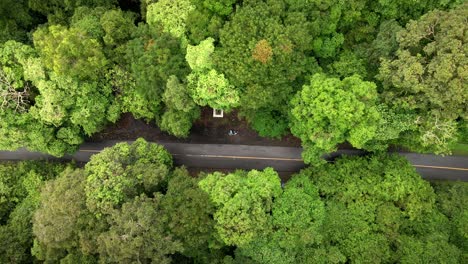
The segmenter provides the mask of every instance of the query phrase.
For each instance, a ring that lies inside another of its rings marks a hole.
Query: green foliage
[[[119,45],[125,44],[125,42],[129,40],[136,27],[134,23],[135,15],[129,12],[124,12],[119,9],[113,9],[109,10],[103,7],[91,8],[83,6],[76,9],[71,19],[71,25],[73,28],[77,28],[86,32],[86,33],[94,38],[102,41],[106,47],[114,48]],[[110,51],[106,50],[104,51],[108,52]],[[115,56],[117,54],[111,54]],[[110,59],[115,59],[111,57]]]
[[[209,196],[198,187],[199,179],[191,177],[184,167],[175,169],[168,184],[167,192],[162,203],[163,208],[169,220],[168,225],[170,231],[177,240],[181,241],[183,248],[182,253],[197,260],[201,263],[212,263],[215,257],[221,253],[216,250],[220,243],[217,239],[214,227],[215,223],[212,217],[215,210],[209,199]]]
[[[0,9],[0,43],[3,43],[9,40],[24,41],[27,39],[27,33],[31,27],[33,23],[33,18],[30,13],[28,9],[28,5],[27,0],[3,0]]]
[[[55,24],[60,23],[64,24],[69,16],[70,17],[72,13],[73,15],[74,10],[82,6],[93,7],[103,6],[108,8],[113,6],[118,2],[115,0],[65,0],[28,0],[28,5],[32,10],[40,13],[47,16],[50,23]]]
[[[231,14],[233,10],[233,7],[236,2],[236,0],[192,0],[192,3],[198,8],[205,8],[210,11],[220,16],[227,16]]]
[[[310,85],[304,85],[302,90],[295,96],[291,102],[292,107],[291,114],[291,130],[293,134],[301,138],[304,149],[303,156],[305,162],[309,163],[319,161],[321,155],[331,152],[337,149],[337,145],[346,141],[350,142],[354,147],[363,148],[368,141],[375,138],[378,124],[381,117],[376,107],[377,99],[376,85],[370,82],[362,81],[358,74],[341,80],[334,78],[329,78],[325,75],[321,74],[315,74],[310,81]]]
[[[173,75],[169,77],[166,88],[163,94],[163,101],[168,108],[189,113],[190,112],[194,111],[197,107],[191,98],[187,89],[187,86],[179,81],[179,79]]]
[[[100,256],[100,260],[107,263],[137,262],[148,263],[171,263],[171,259],[167,256],[181,250],[181,245],[179,241],[174,241],[170,235],[168,235],[165,223],[166,219],[162,214],[160,207],[161,200],[164,195],[156,194],[154,198],[149,198],[144,195],[138,196],[132,200],[123,204],[121,210],[113,210],[108,217],[110,226],[109,230],[99,235],[98,240]]]
[[[67,256],[67,253],[72,254],[78,251],[80,247],[79,242],[79,238],[82,234],[85,225],[90,215],[89,211],[86,208],[86,198],[84,193],[84,189],[86,177],[82,169],[75,170],[67,169],[56,180],[46,183],[41,192],[41,204],[34,214],[33,221],[33,231],[36,239],[33,254],[39,259],[49,261],[53,260],[57,261]]]
[[[336,76],[342,78],[348,77],[356,74],[360,76],[365,80],[367,75],[367,70],[365,66],[365,62],[363,59],[359,58],[357,54],[352,52],[348,50],[344,50],[332,64],[328,66],[331,74]]]
[[[115,66],[114,68],[109,71],[106,77],[110,82],[113,88],[118,94],[116,97],[117,104],[114,105],[120,107],[120,111],[124,113],[129,112],[136,118],[142,118],[148,121],[156,118],[156,112],[152,111],[150,102],[140,93],[137,93],[136,82],[132,76],[130,72],[119,66]]]
[[[254,240],[259,234],[270,229],[272,224],[269,214],[272,208],[273,200],[281,194],[280,180],[277,173],[272,168],[268,168],[262,171],[253,170],[249,172],[239,171],[225,175],[218,172],[209,175],[199,182],[199,187],[209,195],[211,200],[216,207],[216,212],[214,218],[216,222],[215,227],[220,237],[225,244],[230,245],[245,246]]]
[[[324,204],[320,199],[317,187],[306,177],[300,175],[293,178],[286,183],[283,193],[275,202],[272,210],[273,218],[273,224],[285,233],[278,236],[282,238],[287,238],[287,241],[283,241],[282,247],[292,247],[303,246],[309,244],[318,244],[321,240],[320,230],[324,219],[325,213]]]
[[[414,113],[408,112],[398,112],[398,110],[392,109],[385,104],[377,105],[377,110],[381,116],[381,118],[378,122],[376,133],[374,139],[367,142],[364,148],[367,150],[372,150],[385,151],[390,144],[399,144],[401,141],[401,137],[406,133],[417,129],[417,125],[414,121],[415,118]]]
[[[332,165],[325,165],[319,168],[310,168],[302,171],[301,175],[308,175],[318,190],[326,205],[326,217],[324,221],[325,243],[321,245],[326,251],[337,250],[346,257],[346,262],[386,262],[398,260],[402,262],[428,261],[432,258],[443,262],[454,263],[461,252],[451,243],[445,227],[448,223],[446,218],[439,213],[434,207],[435,195],[428,182],[423,181],[410,164],[400,156],[373,156],[368,158],[353,157],[339,159]]]
[[[47,124],[57,126],[69,126],[69,132],[73,132],[80,135],[81,129],[86,135],[90,135],[100,130],[108,120],[107,113],[110,107],[112,97],[110,86],[100,81],[86,82],[80,82],[64,75],[56,75],[51,72],[49,80],[42,80],[36,84],[40,94],[35,98],[36,104],[30,111],[31,115]]]
[[[1,188],[0,195],[0,223],[5,223],[8,218],[8,214],[24,199],[29,195],[33,195],[35,198],[38,193],[38,184],[40,185],[42,181],[50,178],[57,174],[63,169],[61,165],[57,164],[53,164],[31,161],[19,162],[15,163],[11,162],[4,163],[0,163],[0,184]]]
[[[34,68],[36,74],[31,74],[27,71],[28,75],[39,91],[39,95],[35,98],[36,104],[31,111],[32,116],[47,124],[57,126],[69,126],[68,131],[61,131],[61,136],[76,138],[82,133],[90,135],[100,130],[107,121],[116,121],[118,109],[112,106],[113,97],[111,88],[104,79],[108,62],[99,39],[93,38],[84,30],[93,31],[88,28],[95,25],[99,29],[99,21],[93,21],[97,15],[85,16],[80,9],[73,23],[76,27],[51,26],[47,28],[41,28],[34,33],[34,41],[46,69],[41,69],[39,61]],[[41,72],[45,72],[48,74],[37,75]],[[91,11],[99,13],[97,9]]]
[[[101,0],[4,0],[0,6],[0,149],[26,148],[59,156],[75,151],[84,139],[118,119],[121,112],[130,112],[137,118],[156,121],[161,129],[179,137],[187,137],[193,121],[201,115],[199,105],[228,110],[239,107],[239,112],[261,136],[280,137],[290,130],[303,141],[306,162],[318,162],[321,156],[348,140],[354,147],[374,151],[384,151],[391,143],[417,151],[445,153],[457,142],[466,141],[467,97],[466,21],[468,6],[463,0],[383,0],[315,1],[276,0],[141,0],[143,22],[135,26],[136,14],[118,8],[118,3],[126,10],[131,1]],[[199,179],[191,177],[184,168],[172,169],[172,158],[162,147],[139,140],[132,144],[119,144],[96,155],[84,169],[66,170],[55,180],[51,180],[65,167],[31,162],[0,164],[0,263],[125,263],[129,262],[154,263],[412,263],[466,263],[468,247],[466,200],[466,183],[434,184],[435,193],[403,159],[393,156],[338,159],[335,164],[309,168],[292,178],[281,191],[278,176],[273,170],[210,174]]]
[[[464,120],[460,120],[462,121],[458,122],[459,141],[460,142],[464,142],[468,143],[468,121]]]
[[[193,121],[197,119],[200,115],[200,110],[196,107],[192,112],[188,112],[180,111],[172,109],[169,109],[162,115],[160,125],[161,130],[166,131],[173,135],[177,137],[186,138],[189,134]]]
[[[449,11],[432,11],[423,16],[419,20],[408,23],[405,30],[399,32],[397,36],[398,48],[395,59],[383,59],[378,78],[382,81],[384,90],[381,97],[389,104],[402,109],[414,111],[417,115],[418,131],[407,137],[411,141],[406,144],[414,150],[425,151],[429,150],[439,153],[448,153],[448,146],[455,137],[456,129],[455,120],[460,117],[465,119],[468,112],[466,103],[468,91],[468,85],[462,80],[466,79],[468,61],[465,55],[467,46],[465,34],[468,5],[464,4]]]
[[[256,113],[251,115],[247,114],[246,117],[254,119],[249,119],[249,121],[252,125],[253,128],[257,131],[260,136],[265,137],[273,137],[278,138],[282,136],[288,128],[288,117],[283,115],[281,112],[275,111],[270,111],[267,109],[259,109],[254,111]]]
[[[203,73],[193,73],[188,76],[188,87],[191,93],[193,99],[198,105],[205,106],[207,105],[215,109],[222,109],[228,111],[239,104],[239,97],[238,93],[235,89],[223,75],[213,69]]]
[[[299,175],[291,179],[286,185],[282,194],[274,201],[272,209],[272,228],[266,232],[258,234],[257,238],[247,246],[240,248],[240,254],[250,257],[259,263],[297,263],[299,258],[308,247],[322,243],[322,226],[325,215],[325,209],[324,204],[320,199],[317,189],[307,177]]]
[[[260,113],[271,112],[279,112],[283,116],[287,116],[287,104],[294,93],[302,85],[305,74],[318,72],[320,69],[315,58],[311,56],[315,47],[316,53],[332,53],[337,47],[332,47],[332,43],[326,39],[331,37],[332,30],[325,32],[330,22],[327,17],[330,6],[324,3],[322,17],[318,11],[313,12],[315,4],[303,2],[287,2],[272,0],[274,1],[246,1],[236,11],[220,31],[220,43],[219,48],[215,49],[214,57],[215,69],[224,74],[227,79],[234,85],[235,89],[241,91],[241,112],[251,123],[262,119],[256,116],[257,110],[261,109]],[[314,40],[323,44],[313,46]],[[283,133],[273,133],[268,136],[276,136]],[[253,127],[264,127],[254,123]],[[275,125],[271,122],[270,127]]]
[[[5,263],[30,263],[33,259],[30,253],[30,249],[32,246],[33,237],[31,221],[34,212],[38,207],[40,199],[40,191],[44,181],[54,177],[64,169],[64,165],[43,162],[27,161],[26,162],[8,163],[0,163],[0,262]]]
[[[200,42],[197,46],[188,45],[187,48],[186,60],[193,72],[194,71],[198,71],[209,70],[213,68],[212,55],[215,49],[214,46],[214,38],[208,38]]]
[[[140,139],[131,145],[119,144],[98,154],[82,169],[65,171],[59,178],[46,184],[42,191],[40,208],[36,211],[33,223],[36,237],[32,251],[37,259],[47,262],[73,263],[77,260],[81,263],[95,263],[99,262],[116,263],[138,261],[145,263],[171,263],[171,257],[176,253],[207,263],[216,263],[223,255],[219,249],[223,246],[216,237],[212,215],[214,208],[210,203],[209,196],[198,187],[198,179],[190,177],[184,168],[180,168],[171,173],[169,169],[172,162],[168,153],[159,146]],[[103,175],[107,173],[106,178],[101,177],[103,184],[96,184],[96,174]],[[124,197],[118,202],[108,200],[113,197]],[[101,214],[96,216],[97,204],[101,207]],[[164,176],[159,172],[164,166],[165,170]],[[104,211],[103,205],[108,205]],[[95,186],[101,188],[96,191]]]
[[[70,26],[80,30],[87,33],[91,37],[95,39],[101,39],[104,35],[104,31],[100,24],[100,19],[106,11],[106,8],[101,7],[95,8],[91,8],[84,6],[76,9],[73,15],[70,19]]]
[[[279,176],[270,168],[260,171],[237,171],[226,175],[218,172],[193,178],[183,166],[169,173],[167,188],[158,187],[148,190],[135,180],[132,186],[123,186],[127,190],[134,188],[134,195],[113,206],[98,218],[88,202],[89,168],[64,170],[64,166],[38,162],[5,163],[0,165],[0,207],[2,215],[0,226],[0,261],[7,263],[28,263],[36,261],[70,263],[116,263],[138,261],[145,263],[195,262],[200,263],[330,263],[364,262],[379,263],[385,262],[420,263],[430,262],[462,263],[466,257],[467,236],[466,227],[466,183],[433,183],[436,192],[422,179],[405,159],[396,155],[377,155],[365,157],[345,157],[337,159],[334,164],[308,168],[293,176],[281,190]],[[164,159],[165,154],[151,149],[158,148],[140,140],[130,146],[117,145],[118,151],[111,158],[117,162],[133,162],[126,171],[128,178],[139,179],[145,178],[135,164],[143,164],[145,168]],[[101,171],[109,171],[117,177],[122,174],[111,166],[100,166]],[[152,179],[151,184],[162,181]]]
[[[235,0],[192,0],[191,2],[195,8],[189,12],[186,22],[186,30],[189,40],[196,44],[207,38],[213,38],[217,40],[219,39],[219,32],[227,18],[233,11],[233,7],[236,2]]]
[[[161,130],[167,131],[171,134],[180,137],[187,137],[189,133],[193,121],[197,119],[200,115],[200,110],[193,100],[190,96],[186,85],[180,82],[176,76],[170,76],[167,83],[163,96],[163,101],[166,106],[166,110],[161,119],[160,126]]]
[[[188,71],[183,52],[180,47],[178,40],[168,34],[160,32],[156,29],[140,24],[134,34],[134,38],[127,43],[125,49],[125,56],[130,74],[135,81],[135,89],[128,94],[136,93],[130,97],[136,98],[149,114],[144,114],[139,116],[153,116],[157,117],[161,114],[162,107],[161,103],[163,94],[168,78],[172,75],[182,78],[186,75]]]
[[[0,129],[0,135],[2,139],[0,142],[0,148],[4,150],[14,150],[22,147],[26,147],[31,150],[40,151],[48,153],[55,156],[61,156],[65,153],[70,153],[76,150],[83,141],[79,131],[70,130],[69,128],[62,128],[58,129],[50,125],[43,124],[29,114],[21,115],[8,110],[0,113],[2,122]]]
[[[123,44],[129,39],[132,33],[136,28],[134,24],[135,15],[129,12],[124,12],[119,9],[113,9],[115,10],[110,10],[104,13],[100,20],[101,25],[105,33],[103,39],[105,44],[109,46],[114,46],[118,45]]]
[[[67,75],[78,78],[95,80],[99,76],[95,71],[104,70],[108,62],[103,54],[101,46],[96,39],[88,37],[86,33],[76,28],[72,28],[68,29],[62,26],[51,26],[47,28],[41,28],[34,33],[34,41],[35,47],[39,50],[45,66],[49,69],[60,75]]]
[[[85,127],[90,134],[98,126],[102,125],[102,115],[104,110],[90,120],[74,119],[75,124],[70,124],[66,117],[70,118],[70,115],[82,117],[89,113],[86,104],[94,102],[86,102],[83,98],[71,98],[65,95],[73,90],[63,90],[54,95],[55,84],[50,81],[45,81],[46,76],[45,71],[34,49],[29,46],[14,41],[10,41],[0,46],[0,76],[1,82],[0,86],[2,106],[0,110],[1,121],[0,130],[1,139],[0,146],[3,149],[13,150],[22,147],[45,152],[58,156],[76,149],[78,145],[82,143],[82,132],[79,125]],[[100,111],[106,104],[101,102],[101,105],[90,108],[95,111]],[[71,109],[73,102],[78,99],[80,103],[77,108]],[[102,99],[102,97],[96,96],[94,100]],[[86,88],[82,94],[87,95]],[[45,94],[38,95],[41,90]],[[31,102],[36,104],[31,106]]]
[[[222,27],[225,21],[225,19],[215,14],[204,8],[197,7],[189,13],[186,20],[186,33],[189,40],[192,44],[197,44],[210,37],[215,39],[219,39],[219,31]]]
[[[437,208],[450,220],[450,232],[451,242],[460,248],[463,252],[462,259],[468,259],[468,213],[465,205],[468,203],[468,184],[465,182],[435,182],[433,185],[435,192],[437,196],[436,201]]]
[[[373,67],[377,68],[380,64],[380,59],[383,58],[389,59],[389,58],[393,57],[398,48],[397,33],[403,29],[396,20],[389,20],[381,23],[379,29],[378,33],[375,39],[371,44],[371,53],[369,56]],[[378,73],[377,71],[374,73]]]
[[[147,23],[153,27],[157,27],[162,26],[164,32],[168,32],[175,37],[180,38],[185,35],[186,20],[188,15],[194,8],[190,0],[161,0],[147,6],[147,10],[146,19]]]
[[[169,153],[162,147],[153,143],[149,143],[141,138],[131,144],[123,143],[119,143],[111,148],[104,149],[101,153],[94,155],[85,167],[87,178],[87,182],[85,187],[87,207],[98,216],[111,213],[113,208],[118,208],[125,202],[142,193],[151,194],[157,191],[163,190],[167,183],[167,178],[172,165],[172,159]]]
[[[186,59],[193,72],[187,77],[188,81],[188,87],[192,97],[196,103],[202,106],[209,106],[216,109],[222,109],[228,111],[232,108],[238,106],[239,102],[239,96],[237,91],[222,74],[218,73],[213,67],[212,60],[212,54],[214,50],[214,38],[208,38],[196,46],[188,45]]]

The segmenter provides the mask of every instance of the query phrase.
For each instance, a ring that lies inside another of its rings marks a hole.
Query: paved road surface
[[[215,144],[197,144],[175,143],[159,143],[165,146],[173,156],[176,164],[196,168],[237,169],[262,169],[266,167],[272,167],[281,172],[295,172],[305,167],[301,157],[301,148],[266,146],[231,145]],[[468,157],[456,156],[451,156],[443,157],[439,156],[409,153],[399,153],[408,159],[422,176],[427,179],[436,179],[459,180],[468,181]],[[118,141],[108,141],[100,143],[84,143],[76,154],[69,156],[65,156],[64,159],[71,159],[82,162],[88,161],[91,155],[97,153],[105,147],[113,146]],[[23,149],[14,152],[0,151],[0,160],[55,159],[52,157],[44,154],[31,152]],[[331,154],[327,158],[332,158],[342,154],[357,155],[364,153],[359,151],[342,150]]]

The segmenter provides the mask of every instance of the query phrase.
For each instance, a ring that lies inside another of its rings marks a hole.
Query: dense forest
[[[204,107],[234,112],[262,137],[279,138],[291,134],[302,141],[304,161],[312,165],[295,174],[283,185],[277,172],[272,169],[191,174],[186,167],[175,167],[171,156],[162,146],[139,139],[132,144],[120,143],[93,156],[87,165],[34,161],[0,163],[0,263],[222,263],[226,264],[349,263],[468,263],[468,182],[426,182],[403,157],[385,153],[390,145],[416,152],[448,154],[459,144],[468,142],[468,3],[463,0],[81,0],[0,0],[0,150],[12,150],[24,147],[59,157],[76,151],[84,141],[118,120],[125,113],[131,113],[135,118],[154,123],[163,131],[180,138],[188,137],[193,123],[198,120]],[[369,152],[365,157],[340,157],[332,163],[325,163],[322,155],[336,150],[343,143]]]
[[[9,150],[24,147],[58,156],[75,151],[84,140],[118,119],[121,113],[132,113],[134,117],[154,122],[163,130],[178,137],[187,137],[193,122],[200,116],[200,108],[206,106],[227,111],[235,110],[263,137],[279,137],[289,132],[301,139],[304,149],[304,161],[317,164],[323,154],[336,150],[339,144],[346,142],[357,148],[373,152],[385,150],[391,144],[413,151],[448,155],[456,142],[468,142],[468,63],[467,52],[468,4],[461,0],[348,0],[158,0],[2,0],[0,10],[0,149]]]
[[[412,166],[401,157],[387,154],[364,157],[342,157],[333,164],[307,168],[296,174],[282,187],[278,174],[272,169],[245,171],[202,173],[193,178],[184,167],[174,167],[171,155],[161,146],[140,139],[132,144],[120,143],[97,154],[81,169],[74,165],[33,161],[0,164],[0,263],[7,263],[123,263],[258,263],[465,263],[468,259],[468,237],[467,226],[468,182],[425,182]]]

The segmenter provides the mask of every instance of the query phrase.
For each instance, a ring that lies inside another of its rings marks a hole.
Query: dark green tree
[[[84,192],[84,188],[86,181],[86,177],[83,169],[67,169],[57,179],[47,182],[41,191],[41,204],[34,214],[33,221],[33,230],[35,238],[35,243],[32,252],[37,259],[47,261],[65,261],[66,259],[75,258],[79,256],[84,258],[93,259],[92,255],[83,254],[82,249],[82,244],[86,243],[86,236],[87,226],[93,223],[91,220],[93,216],[86,207],[86,197]]]
[[[432,184],[436,194],[436,206],[450,221],[450,241],[458,247],[462,252],[461,261],[468,258],[468,229],[467,225],[468,221],[468,213],[466,209],[466,205],[468,201],[468,184],[465,182],[436,182]]]
[[[285,186],[282,194],[274,201],[271,213],[272,229],[260,234],[251,243],[246,246],[239,248],[238,253],[241,255],[250,257],[258,263],[299,263],[302,255],[312,246],[322,244],[322,227],[325,216],[325,209],[324,204],[320,199],[318,190],[308,178],[307,176],[299,175],[289,180]]]
[[[192,177],[184,167],[175,169],[168,183],[168,188],[162,203],[168,222],[168,228],[173,236],[182,243],[182,254],[195,260],[201,263],[211,263],[215,262],[222,257],[220,250],[223,244],[218,240],[214,226],[215,222],[213,216],[215,209],[210,200],[208,195],[198,187],[199,179]]]
[[[429,183],[422,180],[415,170],[404,158],[394,155],[377,155],[368,157],[347,157],[336,160],[334,164],[329,164],[319,167],[311,167],[301,172],[302,175],[307,175],[318,189],[321,196],[326,205],[326,216],[324,222],[324,241],[319,248],[311,250],[307,258],[309,262],[321,256],[313,252],[336,252],[327,256],[322,256],[322,262],[331,262],[330,257],[341,256],[337,262],[390,262],[399,261],[403,262],[426,261],[433,260],[451,263],[456,263],[459,258],[461,251],[450,242],[447,226],[450,222],[435,207],[435,194]]]
[[[153,198],[148,198],[143,194],[123,204],[121,209],[114,209],[108,217],[110,226],[109,230],[99,235],[98,240],[100,256],[100,260],[109,263],[135,262],[144,263],[171,263],[170,255],[183,248],[180,242],[172,238],[167,229],[167,218],[161,208],[162,194],[155,194]]]
[[[34,212],[38,207],[40,202],[40,191],[45,181],[55,177],[64,169],[64,165],[44,162],[27,161],[23,162],[0,163],[0,167],[0,258],[0,262],[5,263],[30,263],[34,261],[31,255],[31,248],[33,245],[33,240],[32,219]]]
[[[162,130],[169,132],[169,133],[178,137],[187,137],[192,126],[192,122],[200,116],[200,110],[191,97],[186,84],[180,82],[176,76],[173,75],[169,77],[162,99],[166,107],[164,113],[161,118],[161,121],[159,125]]]
[[[28,0],[3,0],[0,9],[0,43],[3,43],[9,40],[12,40],[25,42],[27,39],[27,34],[35,22],[29,11],[28,4]]]
[[[395,58],[386,59],[382,61],[378,78],[382,81],[383,85],[382,97],[388,104],[405,111],[411,111],[414,115],[414,121],[418,126],[417,132],[407,133],[402,143],[406,146],[418,151],[432,151],[438,153],[449,153],[448,146],[456,137],[457,125],[455,121],[459,118],[467,119],[468,86],[466,82],[468,60],[465,55],[467,44],[465,32],[467,27],[466,18],[468,14],[468,4],[463,4],[449,11],[432,11],[423,16],[418,20],[408,23],[405,29],[397,35],[398,47]]]
[[[316,18],[311,11],[313,5],[272,0],[274,1],[244,1],[243,6],[237,9],[231,20],[224,25],[220,32],[220,44],[215,51],[213,57],[215,69],[222,73],[241,94],[240,106],[241,114],[245,116],[249,122],[258,122],[258,120],[265,120],[272,121],[267,125],[253,125],[254,128],[272,127],[276,129],[260,131],[263,135],[278,136],[284,133],[277,124],[285,124],[280,120],[287,120],[287,104],[294,92],[301,86],[305,73],[313,73],[319,70],[315,58],[309,55],[315,50],[319,53],[328,53],[335,49],[319,37],[320,33],[320,26],[311,21]],[[314,44],[314,37],[323,42]],[[256,118],[257,114],[261,115],[265,118]],[[329,52],[324,51],[329,48]]]
[[[162,99],[162,95],[165,89],[168,78],[173,75],[181,79],[187,75],[188,69],[185,59],[185,55],[180,46],[179,40],[166,33],[161,33],[157,27],[151,27],[145,24],[140,24],[134,33],[133,38],[126,45],[126,54],[127,68],[135,82],[135,90],[130,92],[136,97],[141,97],[140,100],[144,100],[142,104],[147,112],[151,113],[155,119],[159,119],[163,108]]]
[[[54,24],[65,24],[68,18],[72,16],[73,12],[78,8],[83,6],[92,7],[96,7],[100,6],[108,8],[115,6],[117,4],[117,0],[76,0],[78,1],[70,0],[28,0],[28,5],[32,10],[42,14],[48,17],[49,23]]]

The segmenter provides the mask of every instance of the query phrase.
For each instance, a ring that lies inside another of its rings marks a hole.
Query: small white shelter
[[[219,109],[213,109],[213,117],[218,118],[222,118],[223,116],[223,110]]]

